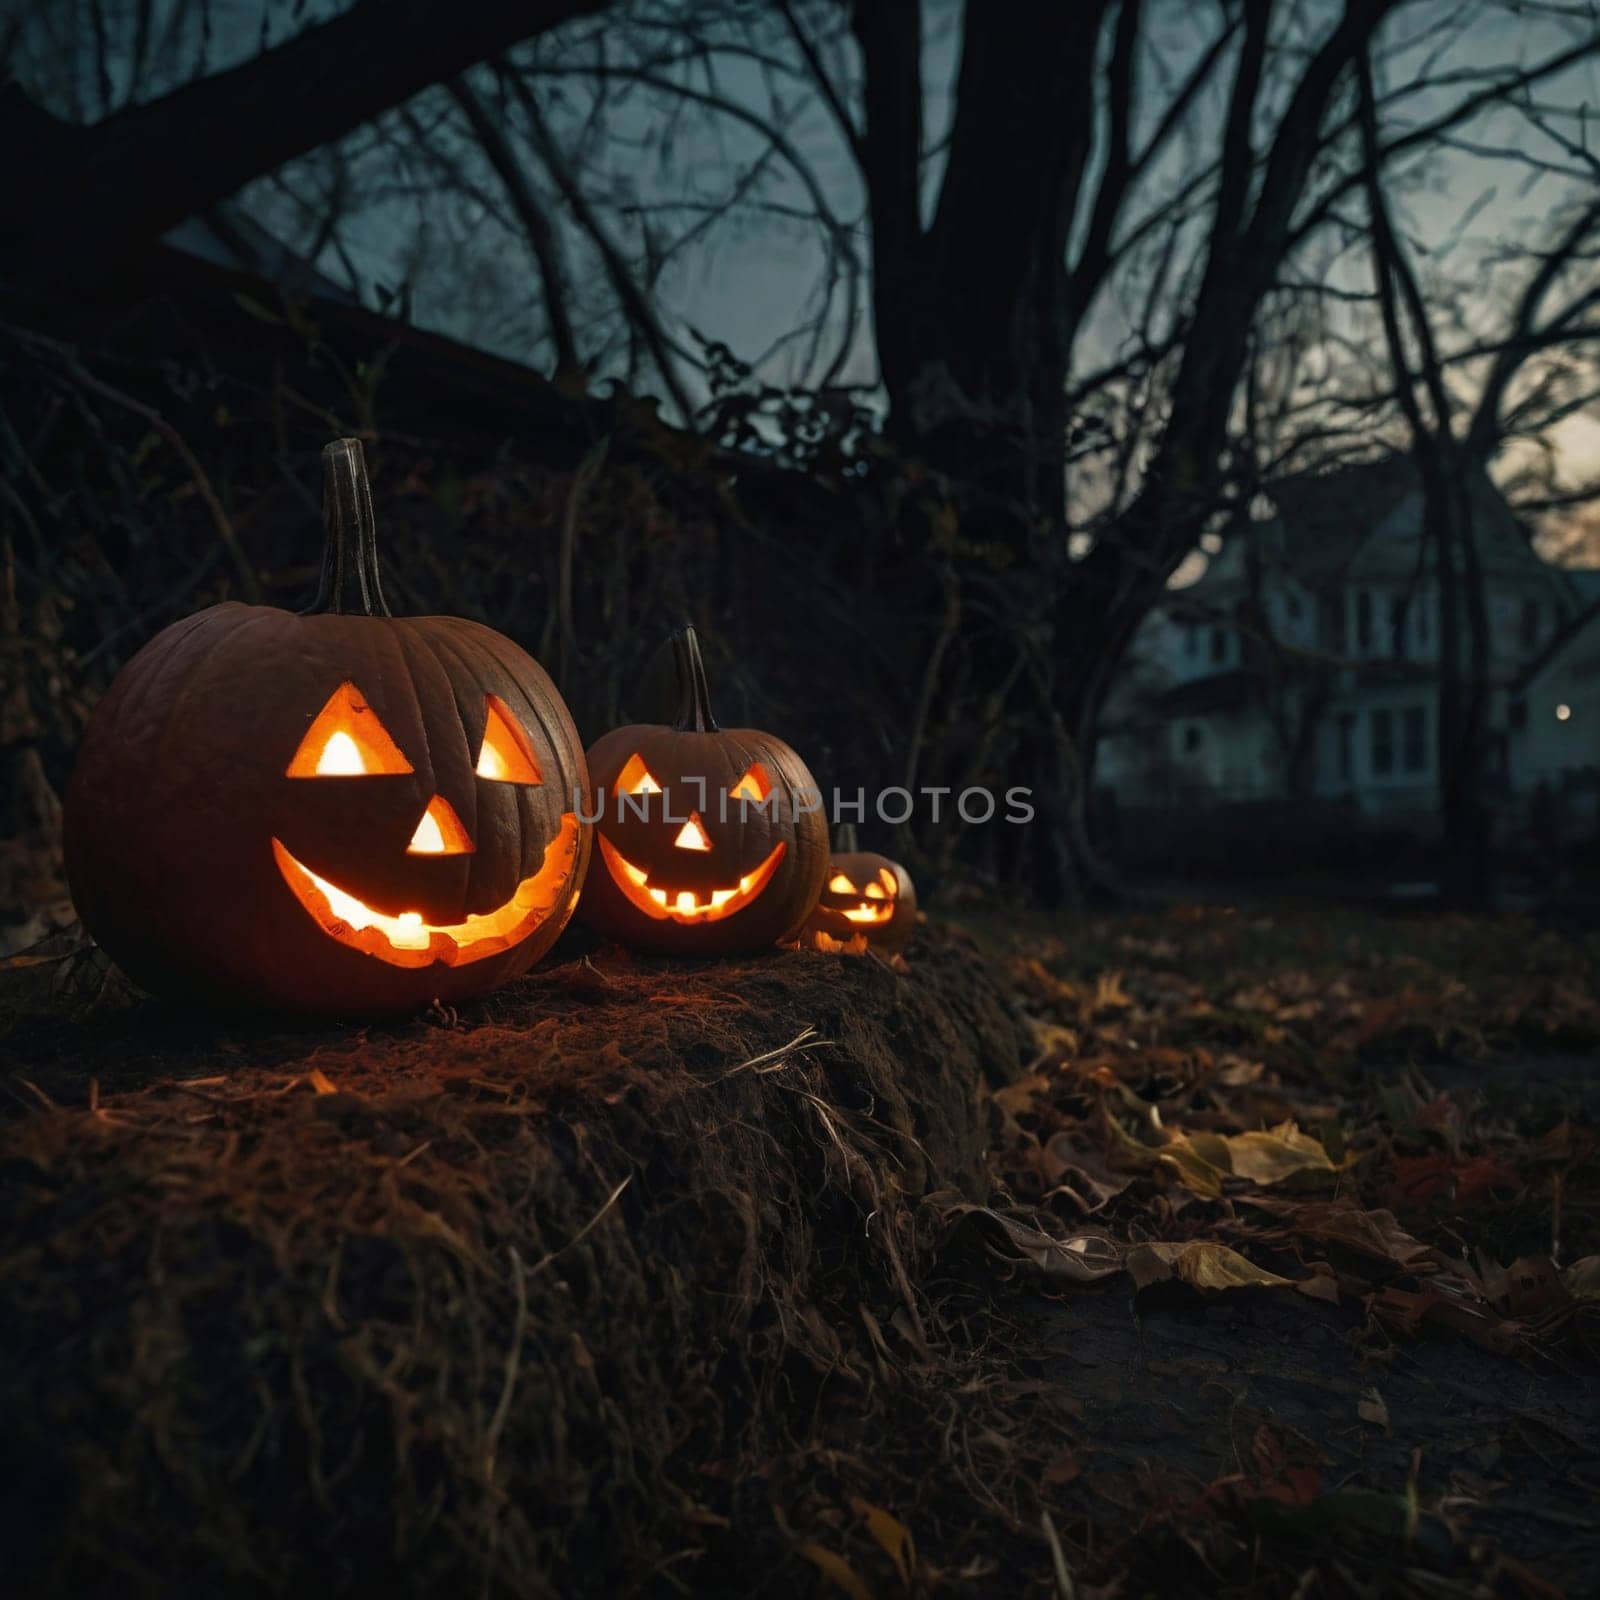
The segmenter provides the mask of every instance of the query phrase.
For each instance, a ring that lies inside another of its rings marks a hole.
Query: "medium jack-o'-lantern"
[[[545,672],[515,644],[480,623],[452,617],[393,618],[380,588],[371,498],[359,441],[339,440],[324,451],[327,541],[321,593],[307,614],[225,602],[168,627],[128,662],[92,715],[65,804],[66,858],[72,894],[86,928],[133,979],[156,992],[340,1015],[382,1014],[481,993],[524,971],[553,944],[575,905],[589,853],[584,757],[571,717]]]
[[[857,850],[854,824],[840,827],[839,850],[831,857],[822,893],[805,927],[805,935],[822,934],[829,943],[818,942],[824,948],[852,944],[858,937],[881,954],[892,955],[903,949],[916,929],[917,907],[914,885],[904,867],[884,856]]]
[[[703,660],[695,630],[687,626],[673,634],[681,703],[677,725],[630,725],[603,736],[587,753],[599,814],[597,823],[598,859],[586,884],[579,915],[596,930],[636,949],[704,955],[761,949],[795,935],[815,903],[827,864],[827,831],[813,779],[796,752],[765,731],[720,729],[711,713]]]

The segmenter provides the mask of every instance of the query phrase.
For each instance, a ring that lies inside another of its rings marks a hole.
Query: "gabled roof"
[[[1407,581],[1432,565],[1433,553],[1423,543],[1423,486],[1413,457],[1392,454],[1327,472],[1297,474],[1268,483],[1265,491],[1277,506],[1283,565],[1314,591],[1353,579]],[[1503,494],[1481,467],[1467,470],[1467,488],[1478,559],[1487,575],[1552,578],[1553,570],[1537,556]]]
[[[360,304],[357,296],[290,249],[238,207],[222,202],[203,214],[187,218],[164,235],[165,244],[212,264],[262,277],[292,295],[310,295],[352,306]]]
[[[1276,479],[1264,487],[1276,507],[1281,557],[1288,570],[1314,590],[1343,577],[1373,533],[1412,494],[1420,495],[1420,480],[1413,460],[1407,456],[1393,454],[1367,462],[1351,464],[1330,471],[1304,472]]]

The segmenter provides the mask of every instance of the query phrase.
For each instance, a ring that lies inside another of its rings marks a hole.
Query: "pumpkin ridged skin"
[[[595,742],[587,757],[596,806],[603,808],[595,826],[600,839],[651,876],[651,885],[691,891],[701,900],[756,871],[780,842],[785,852],[768,882],[745,906],[719,919],[687,923],[649,915],[621,891],[601,850],[585,885],[578,917],[596,931],[634,949],[686,956],[706,956],[757,951],[795,937],[817,900],[828,864],[827,824],[820,808],[801,812],[790,799],[805,794],[817,803],[815,780],[796,752],[776,736],[755,729],[719,729],[710,714],[698,644],[688,627],[673,637],[678,649],[683,708],[677,725],[639,724],[616,729]],[[742,806],[727,795],[757,762],[782,800],[772,811]],[[616,792],[618,778],[635,755],[641,758],[663,793],[636,797],[623,807]],[[702,851],[676,849],[674,839],[689,814],[696,813],[712,848]]]
[[[85,927],[136,983],[190,1003],[248,1004],[340,1017],[378,1016],[481,994],[528,969],[553,943],[570,916],[588,859],[592,831],[578,827],[575,852],[550,915],[518,943],[471,961],[402,966],[340,943],[302,905],[276,863],[274,839],[306,867],[386,916],[417,912],[429,923],[454,924],[504,905],[521,880],[538,872],[566,814],[587,803],[586,770],[576,728],[548,676],[525,651],[484,625],[460,618],[331,613],[301,614],[227,602],[170,625],[129,661],[90,717],[64,806],[68,885]],[[326,702],[352,682],[414,770],[408,773],[290,778],[286,769]],[[500,783],[475,775],[490,694],[502,700],[521,725],[540,769],[539,785]],[[453,808],[474,847],[468,854],[408,855],[413,832],[436,793]],[[357,446],[343,441],[340,471],[366,482]],[[374,564],[361,582],[382,606]]]
[[[890,956],[903,950],[916,930],[917,904],[914,886],[904,867],[888,858],[869,852],[845,852],[832,856],[821,896],[805,926],[805,934],[820,932],[844,944],[860,934],[874,951]],[[844,915],[843,906],[868,902],[863,895],[834,894],[826,885],[840,872],[854,885],[863,888],[882,871],[888,871],[897,885],[893,918],[881,923],[865,924],[853,922]]]

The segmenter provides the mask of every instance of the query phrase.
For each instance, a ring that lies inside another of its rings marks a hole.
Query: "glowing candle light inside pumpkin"
[[[415,832],[408,848],[410,853],[423,854],[443,854],[445,850],[445,842],[438,822],[431,812],[425,812]]]
[[[698,851],[709,851],[712,847],[711,841],[697,816],[692,816],[680,829],[675,840],[675,848]]]
[[[315,770],[318,776],[352,776],[365,774],[365,767],[359,747],[349,734],[343,731],[336,731],[330,736],[319,755]]]

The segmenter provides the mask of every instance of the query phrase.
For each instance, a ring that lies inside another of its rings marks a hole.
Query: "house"
[[[1102,716],[1096,778],[1121,807],[1170,807],[1292,800],[1337,802],[1374,818],[1426,820],[1437,812],[1437,675],[1442,621],[1433,550],[1423,537],[1422,485],[1409,457],[1391,456],[1325,473],[1291,476],[1271,483],[1255,515],[1215,550],[1199,580],[1169,593],[1144,624]],[[1600,574],[1559,568],[1541,559],[1491,479],[1478,472],[1468,483],[1475,549],[1485,579],[1490,784],[1502,799],[1577,783],[1600,770]]]

